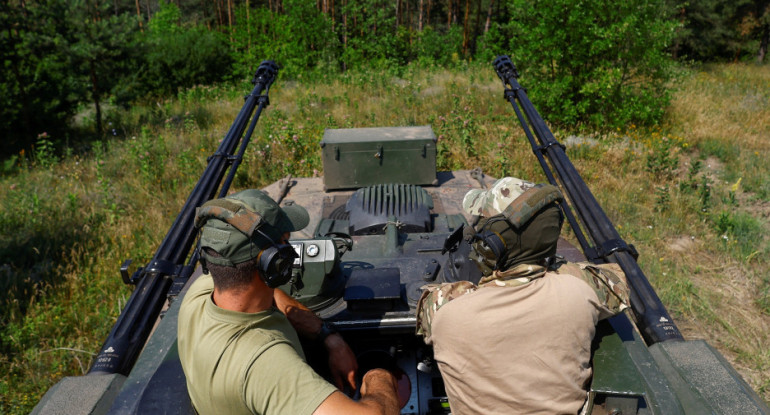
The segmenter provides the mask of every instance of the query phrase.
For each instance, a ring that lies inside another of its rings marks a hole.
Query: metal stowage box
[[[321,142],[324,171],[324,185],[327,190],[357,188],[384,183],[392,183],[426,185],[436,185],[436,138],[430,126],[415,126],[413,127],[395,127],[336,129],[327,129]]]

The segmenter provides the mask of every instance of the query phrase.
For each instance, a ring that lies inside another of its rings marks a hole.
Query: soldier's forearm
[[[279,289],[276,289],[274,293],[274,301],[276,306],[281,312],[285,314],[287,318],[297,332],[302,336],[309,339],[313,339],[317,336],[321,329],[322,321],[315,313]]]

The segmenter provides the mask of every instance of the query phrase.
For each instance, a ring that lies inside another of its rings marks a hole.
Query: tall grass
[[[118,135],[76,155],[73,150],[59,161],[46,150],[18,156],[0,180],[0,290],[9,293],[0,300],[0,413],[28,413],[44,392],[62,376],[84,373],[130,294],[117,273],[120,262],[129,257],[142,264],[148,261],[242,104],[241,96],[251,89],[246,85],[193,88],[170,100],[153,103],[111,116]],[[683,73],[666,120],[661,126],[645,129],[629,125],[627,129],[579,136],[571,131],[555,131],[568,153],[624,237],[641,251],[640,263],[688,338],[704,338],[721,350],[766,401],[770,398],[770,294],[767,230],[770,178],[764,158],[770,144],[770,77],[766,68],[723,64]],[[416,125],[431,125],[438,137],[439,170],[480,167],[490,176],[512,175],[540,181],[544,179],[491,67],[473,65],[447,70],[410,67],[286,81],[279,78],[270,92],[271,103],[259,124],[234,183],[234,189],[263,186],[286,175],[309,176],[322,174],[319,143],[325,128]]]

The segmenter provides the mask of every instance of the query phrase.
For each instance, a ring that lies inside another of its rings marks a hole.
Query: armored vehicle
[[[310,212],[310,226],[292,235],[291,243],[297,253],[292,280],[281,288],[335,326],[356,353],[361,369],[384,367],[399,373],[410,393],[401,414],[450,414],[442,379],[430,348],[415,333],[415,307],[424,284],[478,278],[458,271],[467,257],[457,243],[459,231],[474,219],[462,210],[462,197],[471,189],[485,188],[495,180],[479,170],[436,171],[436,139],[430,126],[327,129],[319,145],[325,170],[322,178],[285,178],[262,189],[278,202],[299,204]],[[569,201],[562,206],[580,247],[560,240],[558,253],[571,261],[617,262],[628,276],[632,292],[632,310],[600,323],[593,344],[593,372],[587,414],[768,414],[769,409],[722,356],[704,341],[685,341],[635,261],[636,251],[622,240],[519,85],[515,68],[504,55],[494,62],[509,100],[550,182],[560,187]],[[278,68],[266,60],[255,75],[255,87],[152,261],[131,274],[128,262],[121,268],[124,281],[137,286],[87,376],[64,378],[47,393],[32,413],[113,414],[193,413],[176,348],[177,314],[187,286],[200,274],[193,223],[194,209],[213,197],[225,195],[260,113],[268,105],[267,92]],[[327,375],[325,353],[305,344],[309,363],[322,375]],[[500,364],[517,364],[513,354]]]

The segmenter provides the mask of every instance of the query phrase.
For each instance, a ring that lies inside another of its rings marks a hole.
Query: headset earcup
[[[273,246],[264,249],[259,256],[259,261],[260,275],[267,286],[271,288],[275,288],[287,283],[291,279],[292,271],[292,266],[294,259],[298,257],[291,245],[281,245],[277,247]]]
[[[506,251],[506,247],[505,243],[502,239],[499,234],[491,231],[486,231],[478,235],[478,239],[480,239],[490,249],[497,259],[497,264],[504,256]]]

